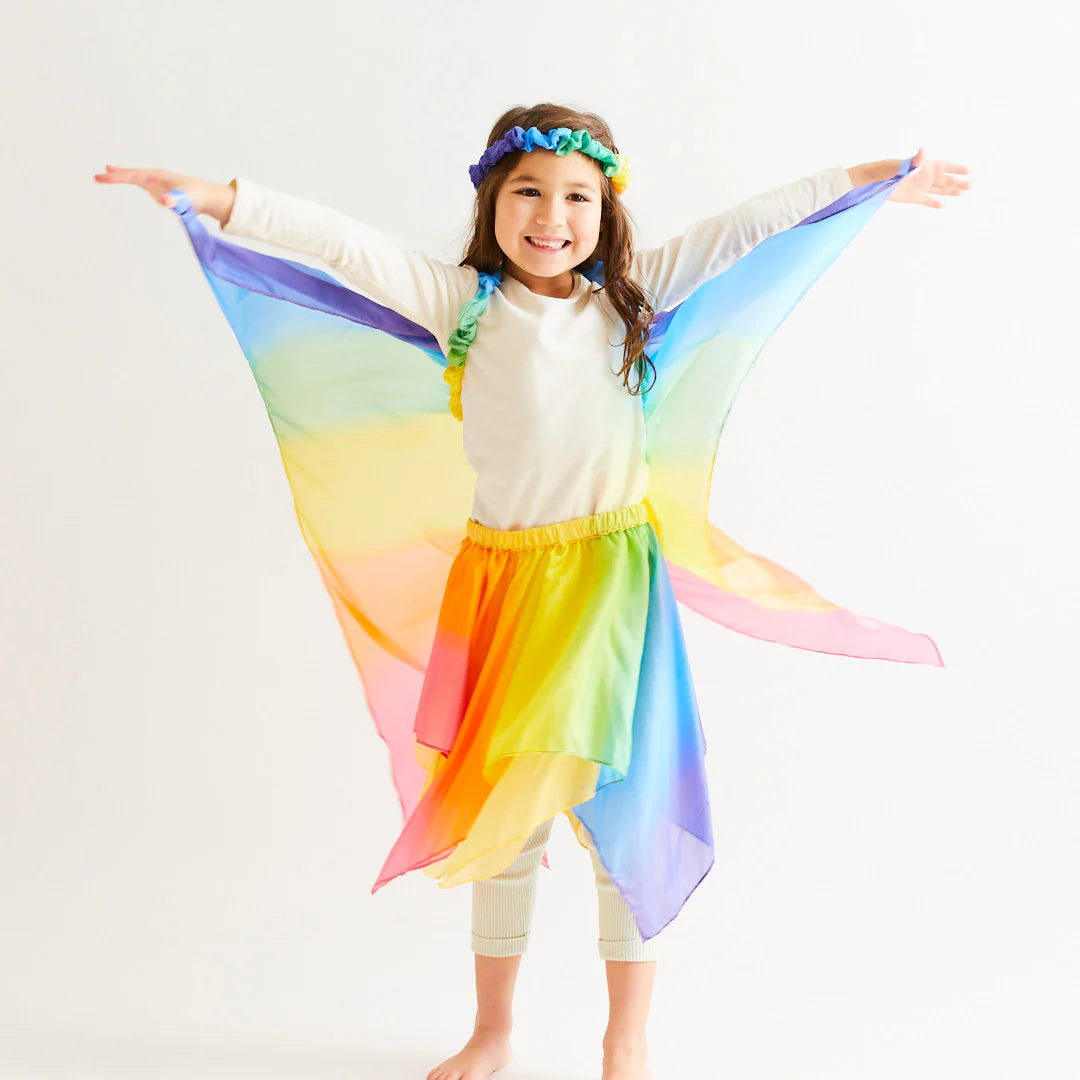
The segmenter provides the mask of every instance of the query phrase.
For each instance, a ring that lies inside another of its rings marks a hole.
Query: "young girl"
[[[158,170],[106,169],[97,182],[136,184],[181,215],[209,281],[248,356],[271,415],[306,540],[321,567],[391,759],[406,821],[372,890],[415,868],[449,886],[471,881],[477,1008],[474,1031],[462,1050],[429,1072],[427,1080],[481,1080],[508,1063],[513,987],[529,934],[539,866],[554,818],[564,813],[591,858],[598,894],[600,955],[606,962],[610,1009],[603,1041],[603,1080],[646,1078],[646,1025],[661,929],[673,919],[713,863],[703,738],[675,598],[743,633],[818,651],[941,665],[931,639],[841,609],[776,564],[745,551],[706,521],[712,457],[731,400],[760,347],[805,290],[885,199],[934,206],[969,186],[961,165],[914,159],[834,166],[741,203],[651,250],[634,252],[623,196],[630,173],[607,125],[595,115],[544,103],[503,113],[469,172],[476,191],[471,237],[457,266],[406,249],[372,226],[240,178],[225,186]],[[217,218],[226,234],[272,243],[320,259],[360,293],[323,273],[217,240],[197,224],[198,212]]]

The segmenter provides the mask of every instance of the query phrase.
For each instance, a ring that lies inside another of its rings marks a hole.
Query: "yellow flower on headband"
[[[628,160],[624,154],[614,154],[615,161],[618,166],[617,170],[610,176],[615,190],[617,194],[621,195],[628,185],[630,181],[631,177]]]

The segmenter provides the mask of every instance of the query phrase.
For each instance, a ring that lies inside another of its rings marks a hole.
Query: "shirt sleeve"
[[[477,291],[478,277],[475,268],[443,262],[406,248],[387,233],[313,201],[293,196],[239,177],[234,179],[236,194],[230,217],[222,229],[223,234],[248,238],[312,256],[326,264],[359,291],[430,331],[445,349],[447,337],[457,325],[461,305]]]
[[[762,193],[718,214],[695,222],[682,235],[669,239],[660,246],[635,253],[631,274],[643,287],[657,312],[668,310],[686,298],[701,284],[717,275],[770,236],[788,228],[838,199],[853,188],[846,169],[838,165]]]

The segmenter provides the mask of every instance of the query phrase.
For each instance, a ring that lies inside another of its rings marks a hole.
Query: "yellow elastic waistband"
[[[467,522],[467,536],[472,542],[485,547],[518,550],[558,545],[591,538],[643,524],[649,519],[646,504],[642,502],[618,509],[544,525],[520,529],[501,530],[488,527],[471,518]]]

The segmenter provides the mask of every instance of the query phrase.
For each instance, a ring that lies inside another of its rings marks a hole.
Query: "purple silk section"
[[[168,192],[177,200],[173,210],[180,216],[203,267],[225,281],[251,291],[346,319],[383,332],[422,349],[445,367],[445,360],[434,334],[389,308],[356,292],[323,272],[291,260],[265,255],[211,236],[199,220],[187,194],[178,188]]]

